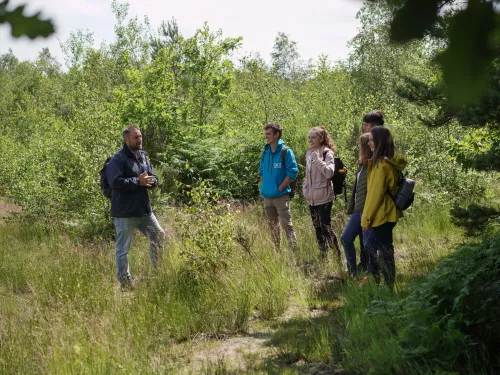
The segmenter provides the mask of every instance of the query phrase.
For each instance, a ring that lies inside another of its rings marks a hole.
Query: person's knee
[[[349,245],[354,245],[355,236],[353,237],[352,233],[348,232],[349,231],[344,230],[340,238],[341,243],[345,246],[346,244]]]
[[[275,217],[273,218],[268,218],[268,224],[272,227],[280,226],[279,225],[279,217]]]
[[[344,247],[347,245],[348,245],[353,241],[349,241],[351,240],[345,235],[345,231],[341,236],[340,239],[341,242]]]

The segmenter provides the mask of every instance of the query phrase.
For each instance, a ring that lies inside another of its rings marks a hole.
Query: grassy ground
[[[234,218],[240,233],[247,241],[246,248],[235,242],[227,259],[227,267],[208,277],[193,277],[185,256],[180,255],[186,243],[175,229],[170,230],[161,267],[151,271],[146,240],[136,235],[130,254],[131,269],[138,288],[132,293],[121,293],[115,281],[114,244],[105,242],[79,242],[53,230],[13,223],[0,226],[0,373],[12,374],[69,373],[107,374],[118,373],[327,373],[337,368],[354,372],[367,372],[364,349],[390,333],[390,326],[372,327],[365,313],[367,304],[374,299],[395,300],[407,295],[409,285],[427,274],[437,261],[463,240],[462,232],[450,224],[447,207],[424,206],[408,211],[407,217],[395,228],[398,278],[396,293],[392,294],[383,287],[368,286],[360,287],[357,283],[333,281],[330,276],[340,273],[345,266],[337,264],[332,256],[325,262],[320,262],[311,223],[306,208],[297,201],[292,206],[300,249],[293,254],[286,249],[278,252],[273,251],[260,205],[240,210]],[[174,214],[168,210],[159,221],[168,227],[176,228]],[[339,235],[347,217],[337,211],[335,225]],[[239,347],[230,350],[228,340]]]

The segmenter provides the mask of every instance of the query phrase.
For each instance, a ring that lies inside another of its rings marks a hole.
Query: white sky
[[[333,61],[347,57],[348,51],[347,42],[356,35],[359,24],[355,17],[362,4],[361,0],[252,0],[243,1],[227,0],[127,0],[130,5],[129,16],[148,16],[153,29],[160,25],[161,21],[176,18],[181,32],[185,36],[190,37],[206,20],[212,30],[222,29],[224,37],[243,36],[243,44],[239,54],[258,52],[269,62],[269,57],[277,32],[284,32],[290,35],[292,40],[297,41],[302,60],[315,59],[322,53],[327,54]],[[56,34],[48,38],[39,38],[34,41],[24,38],[13,39],[10,35],[10,26],[4,24],[0,25],[0,54],[7,53],[10,47],[19,59],[35,59],[42,47],[49,47],[51,53],[57,57],[60,63],[64,64],[64,56],[59,46],[59,40],[64,41],[69,37],[70,32],[79,29],[88,29],[94,33],[95,44],[98,48],[103,40],[109,42],[113,40],[115,20],[111,10],[111,0],[10,0],[10,7],[24,3],[28,3],[25,13],[29,15],[42,10],[42,18],[51,18],[56,24]]]

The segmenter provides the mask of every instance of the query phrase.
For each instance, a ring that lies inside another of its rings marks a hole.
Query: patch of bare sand
[[[203,336],[196,339],[191,342],[190,353],[186,357],[187,361],[183,369],[183,373],[194,374],[212,366],[217,366],[221,361],[230,373],[244,373],[248,366],[254,367],[268,361],[277,360],[277,350],[268,344],[268,341],[278,328],[279,324],[298,317],[302,318],[307,317],[314,318],[328,314],[328,311],[321,309],[309,309],[302,304],[291,304],[285,313],[274,322],[265,326],[260,322],[253,323],[247,333],[233,336],[229,336],[217,339]],[[302,364],[298,363],[297,366],[303,370],[310,365]],[[321,373],[307,370],[300,373]]]
[[[9,217],[14,213],[21,213],[22,211],[22,207],[4,200],[0,199],[0,223],[6,222],[5,221],[5,219]]]

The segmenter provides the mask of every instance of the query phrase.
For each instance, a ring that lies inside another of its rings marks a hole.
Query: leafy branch
[[[39,12],[32,16],[28,16],[24,15],[24,10],[26,5],[21,5],[12,10],[7,10],[9,4],[9,0],[0,1],[0,24],[7,23],[11,25],[11,35],[14,37],[26,36],[33,39],[39,36],[47,37],[55,32],[54,23],[50,20],[44,20],[40,19],[40,12]]]

